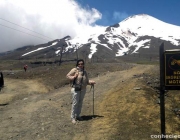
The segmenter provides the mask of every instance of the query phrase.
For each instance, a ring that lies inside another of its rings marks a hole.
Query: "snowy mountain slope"
[[[180,26],[176,26],[171,24],[166,23],[146,14],[139,14],[141,15],[136,15],[129,17],[121,22],[112,26],[107,27],[103,27],[98,30],[90,32],[84,32],[73,38],[69,36],[46,43],[48,44],[43,44],[32,47],[26,47],[26,50],[21,51],[21,57],[26,58],[24,57],[29,57],[39,55],[43,56],[44,55],[51,57],[54,55],[59,55],[61,52],[65,54],[74,54],[77,50],[81,50],[82,53],[86,53],[90,59],[94,56],[105,57],[112,57],[121,56],[125,54],[132,55],[130,54],[142,53],[146,54],[153,53],[158,53],[158,49],[159,45],[163,42],[167,42],[170,47],[174,46],[176,47],[180,47]]]
[[[146,48],[146,49],[150,48],[151,43],[152,39],[149,38],[145,39],[141,39],[142,37],[147,36],[152,37],[171,42],[172,45],[179,46],[180,44],[180,27],[163,22],[151,16],[143,14],[139,15],[132,16],[113,26],[111,26],[105,29],[105,30],[92,35],[88,38],[82,40],[86,40],[86,42],[81,43],[80,39],[84,37],[77,37],[74,39],[68,41],[72,44],[78,44],[78,47],[82,47],[85,43],[90,43],[90,49],[91,51],[89,55],[89,58],[91,58],[93,54],[97,52],[98,48],[98,46],[102,46],[112,51],[115,46],[116,46],[116,50],[115,55],[117,56],[121,56],[125,54],[123,53],[129,54],[138,53],[139,48]],[[70,47],[72,46],[67,46]],[[131,49],[134,48],[133,50]]]

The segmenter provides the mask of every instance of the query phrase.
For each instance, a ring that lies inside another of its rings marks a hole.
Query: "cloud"
[[[102,18],[102,14],[95,8],[83,7],[78,3],[74,0],[15,0],[0,0],[0,52],[7,51],[20,47],[28,45],[36,45],[41,43],[45,43],[54,39],[59,39],[69,34],[72,38],[78,34],[82,34],[85,30],[89,31],[88,33],[92,32],[103,27],[96,25],[96,21]],[[28,30],[24,28],[30,29]]]
[[[129,16],[126,12],[119,12],[115,11],[113,14],[113,20],[115,20],[119,22],[123,20]]]

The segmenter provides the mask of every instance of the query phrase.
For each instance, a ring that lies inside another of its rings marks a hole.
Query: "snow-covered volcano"
[[[57,55],[62,51],[62,53],[73,53],[80,49],[82,53],[86,53],[90,59],[94,56],[106,57],[110,56],[114,57],[119,56],[126,54],[130,55],[136,53],[144,53],[142,52],[151,53],[155,53],[151,51],[158,50],[158,45],[164,41],[165,41],[174,46],[180,47],[180,26],[176,26],[171,24],[166,23],[146,14],[141,14],[139,15],[135,15],[127,18],[119,23],[112,26],[107,27],[103,27],[99,30],[98,30],[90,34],[85,31],[84,30],[84,34],[79,35],[73,38],[69,37],[69,36],[62,39],[57,39],[53,41],[46,44],[34,46],[33,48],[26,48],[26,49],[21,56],[24,57],[34,55],[40,53],[47,54],[51,52]]]

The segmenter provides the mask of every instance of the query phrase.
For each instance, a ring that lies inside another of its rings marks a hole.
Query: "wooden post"
[[[63,46],[61,46],[60,56],[59,65],[61,64],[62,54],[64,48],[64,44]]]
[[[76,57],[78,61],[78,50],[77,45],[75,45],[76,49]]]

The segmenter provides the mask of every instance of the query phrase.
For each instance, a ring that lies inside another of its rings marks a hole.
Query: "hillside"
[[[0,128],[0,136],[4,139],[14,139],[37,140],[42,139],[46,140],[53,139],[59,140],[61,139],[66,140],[73,139],[82,140],[117,139],[125,139],[129,140],[133,139],[137,140],[142,139],[143,140],[151,139],[151,135],[156,135],[160,134],[160,119],[158,99],[159,73],[159,65],[146,65],[148,64],[122,63],[108,63],[104,64],[94,63],[93,65],[87,64],[86,68],[91,78],[96,81],[95,92],[95,115],[92,114],[93,95],[88,88],[84,102],[82,113],[84,120],[79,122],[75,125],[72,124],[70,120],[71,99],[70,88],[65,79],[65,81],[58,87],[54,88],[54,81],[61,81],[65,78],[65,74],[75,65],[72,63],[67,64],[62,67],[49,65],[50,66],[41,66],[33,68],[29,68],[26,73],[20,69],[15,69],[9,70],[10,66],[7,65],[3,70],[5,75],[5,87],[0,93],[0,119],[1,123]],[[180,130],[179,117],[171,110],[180,107],[178,91],[169,91],[166,96],[166,120],[167,134],[178,134]],[[44,82],[48,78],[50,82]],[[60,72],[64,70],[64,74]],[[54,77],[50,79],[50,75]],[[51,70],[51,75],[48,74]],[[3,67],[1,64],[1,70]]]

